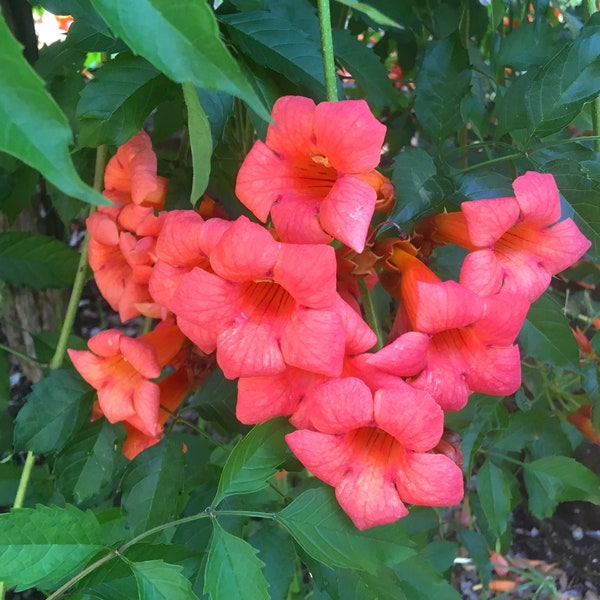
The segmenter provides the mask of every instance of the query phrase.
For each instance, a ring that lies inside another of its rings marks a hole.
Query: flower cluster
[[[98,392],[98,413],[125,424],[128,435],[125,450],[130,457],[160,439],[167,417],[216,361],[226,377],[238,380],[237,417],[245,424],[260,423],[277,416],[287,416],[296,430],[285,437],[294,454],[312,474],[334,487],[340,505],[360,530],[394,521],[407,514],[409,504],[440,506],[459,503],[464,491],[457,437],[444,428],[444,411],[462,409],[472,391],[502,396],[516,392],[521,380],[519,351],[514,342],[531,302],[541,294],[554,274],[578,260],[590,245],[570,219],[560,221],[559,193],[551,176],[528,172],[514,182],[515,197],[463,203],[461,212],[431,216],[417,224],[413,241],[390,239],[374,242],[371,223],[375,209],[388,210],[394,198],[390,181],[377,171],[386,129],[360,100],[315,104],[308,98],[289,96],[276,101],[265,142],[257,141],[240,168],[235,189],[240,201],[266,226],[242,216],[234,221],[192,210],[163,211],[166,181],[156,174],[156,159],[143,132],[119,149],[106,169],[106,195],[116,204],[89,217],[90,259],[100,290],[124,321],[141,313],[161,320],[155,330],[135,340],[111,329],[90,339],[88,352],[69,352],[78,371]],[[366,293],[379,279],[399,305],[386,345],[376,351],[378,338],[362,316],[359,288]],[[416,239],[426,247],[453,242],[469,250],[458,281],[442,281],[427,265]]]

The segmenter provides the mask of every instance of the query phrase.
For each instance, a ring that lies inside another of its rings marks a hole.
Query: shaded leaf
[[[381,107],[393,104],[398,96],[388,76],[388,71],[369,47],[364,43],[359,42],[349,31],[340,29],[332,30],[335,56],[356,81],[364,93],[371,106]]]
[[[226,496],[237,494],[251,493],[267,487],[267,480],[277,472],[279,466],[286,460],[287,448],[284,435],[294,430],[285,418],[280,418],[270,420],[253,428],[247,435],[238,442],[229,456],[222,473],[217,493],[212,505],[217,506]]]
[[[204,593],[210,594],[213,599],[260,600],[269,600],[270,596],[267,590],[268,584],[262,572],[263,563],[256,555],[258,551],[245,541],[227,532],[213,518],[213,537],[209,551],[205,574]]]
[[[0,237],[0,279],[12,284],[25,286],[37,289],[68,287],[72,285],[76,272],[80,255],[66,244],[52,237],[26,232],[1,232]]]
[[[403,560],[415,554],[413,544],[400,523],[376,527],[363,531],[357,529],[339,506],[331,489],[318,488],[305,491],[275,517],[281,523],[308,554],[328,566],[336,566],[364,570],[374,574],[383,565]]]
[[[544,65],[536,74],[525,98],[530,133],[545,136],[558,131],[570,123],[580,111],[584,103],[595,97],[600,91],[600,13],[595,13],[581,30],[576,40],[567,45]]]
[[[269,119],[268,113],[243,75],[235,61],[220,38],[217,24],[213,12],[207,3],[193,0],[181,0],[174,5],[170,0],[141,0],[125,3],[118,0],[92,0],[92,4],[114,33],[126,41],[132,50],[145,58],[176,83],[191,82],[202,88],[227,92],[244,100],[265,120]]]
[[[77,427],[89,412],[94,391],[75,371],[62,369],[50,371],[49,375],[33,386],[32,392],[27,396],[25,404],[17,416],[16,421],[14,442],[17,449],[30,450],[36,453],[45,453],[58,451],[63,447]]]
[[[197,91],[191,82],[182,84],[184,100],[187,107],[188,119],[188,127],[193,166],[193,173],[192,188],[190,196],[190,201],[193,206],[206,190],[210,175],[211,159],[213,144],[209,122],[200,102]]]
[[[570,330],[568,321],[562,311],[562,306],[553,297],[546,293],[531,305],[528,315],[519,335],[519,342],[524,355],[539,359],[556,367],[566,368],[575,371],[579,371],[578,345]]]
[[[459,108],[462,98],[469,92],[471,77],[468,54],[461,44],[448,38],[439,41],[431,42],[427,45],[421,69],[418,72],[416,82],[415,113],[423,131],[439,145],[446,139],[455,134],[462,124]]]
[[[173,90],[174,85],[150,63],[141,57],[125,53],[108,62],[98,70],[93,80],[87,84],[81,93],[81,97],[77,107],[77,117],[80,122],[80,128],[78,146],[96,147],[103,144],[122,145],[141,129],[145,120],[153,109]]]
[[[317,41],[298,28],[296,24],[282,17],[266,11],[252,11],[229,15],[220,16],[220,20],[224,22],[233,42],[241,50],[259,64],[279,72],[295,84],[304,86],[318,97],[324,99],[324,83],[321,48]]]
[[[120,457],[116,444],[116,432],[114,426],[103,420],[88,425],[75,435],[58,456],[56,461],[54,470],[58,477],[58,486],[67,499],[80,503],[97,494],[106,486],[111,483],[116,462]]]
[[[11,154],[34,168],[63,191],[84,201],[96,204],[108,204],[108,200],[88,186],[79,178],[69,154],[69,146],[72,142],[72,134],[65,116],[56,103],[44,87],[44,83],[35,73],[22,55],[20,46],[13,37],[4,20],[0,18],[0,39],[4,40],[0,48],[0,59],[2,66],[0,73],[0,122],[4,123],[0,131],[0,150]]]
[[[138,534],[158,525],[168,522],[177,516],[179,508],[178,500],[183,484],[183,454],[181,446],[166,437],[159,443],[147,449],[138,455],[130,464],[121,483],[121,489],[123,493],[122,505],[128,515],[128,521],[134,534]]]
[[[400,153],[394,160],[392,179],[396,193],[396,204],[390,220],[401,223],[423,215],[441,204],[444,198],[444,191],[436,177],[436,167],[430,155],[422,149],[416,148],[408,148]]]
[[[139,600],[194,600],[198,597],[193,593],[190,582],[182,573],[183,567],[166,563],[160,559],[140,562],[130,564],[137,583]]]
[[[508,525],[508,520],[511,510],[511,498],[509,477],[512,477],[512,474],[497,466],[491,460],[486,459],[478,470],[476,482],[477,490],[480,500],[482,509],[493,533],[499,538],[505,531]]]
[[[50,585],[59,581],[83,566],[90,559],[104,548],[100,527],[93,513],[89,511],[83,512],[69,505],[64,508],[39,506],[34,509],[13,509],[10,513],[0,514],[0,579],[10,586],[17,585],[17,592],[34,586]]]
[[[402,25],[387,16],[382,12],[376,8],[368,4],[354,0],[336,0],[340,3],[352,8],[353,11],[357,11],[363,13],[379,25],[386,27],[394,27],[399,29],[403,29]]]
[[[546,518],[551,516],[558,502],[581,500],[600,505],[600,479],[592,471],[572,458],[564,456],[548,456],[537,460],[524,463],[524,477],[525,485],[529,494],[529,508],[537,518]]]

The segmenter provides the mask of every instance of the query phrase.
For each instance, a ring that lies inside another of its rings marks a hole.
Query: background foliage
[[[105,422],[88,422],[94,393],[56,353],[58,334],[35,336],[36,360],[44,367],[44,376],[16,407],[8,377],[16,368],[8,351],[0,353],[0,506],[11,507],[22,479],[24,451],[37,454],[21,506],[0,518],[0,579],[19,590],[35,587],[56,599],[68,589],[71,599],[262,599],[460,598],[448,581],[454,559],[460,554],[472,557],[486,586],[492,577],[488,549],[506,553],[511,543],[511,516],[518,507],[539,518],[551,516],[559,502],[576,499],[600,503],[599,477],[572,457],[584,438],[566,418],[584,404],[592,404],[592,425],[600,429],[598,370],[600,299],[597,294],[600,241],[600,166],[597,116],[600,87],[600,16],[594,6],[562,1],[478,0],[349,0],[331,3],[331,18],[340,97],[364,98],[388,129],[383,166],[397,189],[393,221],[405,232],[420,215],[457,206],[463,200],[512,195],[511,180],[528,169],[554,174],[561,192],[564,216],[572,216],[593,245],[585,261],[555,280],[551,290],[534,304],[520,338],[524,373],[522,389],[511,398],[474,397],[463,411],[449,415],[447,425],[461,434],[467,490],[464,504],[451,510],[417,509],[398,523],[359,533],[340,510],[330,489],[305,476],[284,443],[287,422],[277,419],[249,430],[235,421],[235,384],[216,371],[169,428],[164,440],[127,463],[118,451],[124,431]],[[6,10],[0,24],[0,206],[6,226],[0,236],[0,277],[4,283],[2,303],[9,303],[12,286],[39,289],[70,287],[77,268],[77,251],[67,242],[74,223],[81,223],[91,204],[105,201],[93,185],[95,160],[147,126],[159,154],[159,173],[172,178],[167,208],[190,207],[207,190],[235,217],[244,211],[233,193],[236,172],[257,134],[264,137],[271,106],[280,95],[297,94],[326,99],[317,8],[310,0],[227,0],[223,2],[148,0],[44,0],[34,8],[75,18],[64,40],[43,47],[29,65],[14,37],[23,18]],[[52,230],[7,231],[34,196]],[[436,269],[454,277],[460,260],[450,247],[436,256]],[[583,357],[569,328],[578,326],[592,343]],[[55,333],[65,309],[57,304]]]

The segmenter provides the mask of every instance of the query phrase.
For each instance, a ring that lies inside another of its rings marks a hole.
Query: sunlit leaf
[[[68,504],[65,508],[39,506],[35,509],[13,509],[10,513],[0,514],[0,579],[9,586],[16,585],[18,591],[35,586],[48,585],[59,581],[83,566],[91,558],[104,548],[100,527],[96,518],[91,511],[83,512]]]
[[[230,455],[223,469],[216,497],[213,502],[214,506],[218,505],[228,495],[248,493],[260,490],[267,486],[267,480],[277,472],[279,466],[285,461],[287,446],[284,435],[294,430],[285,419],[271,419],[265,423],[258,425],[237,444]]]
[[[96,204],[107,204],[108,200],[88,186],[79,178],[69,154],[69,146],[72,142],[72,133],[64,114],[44,87],[44,83],[35,73],[22,55],[20,46],[12,36],[4,20],[0,18],[0,39],[4,40],[0,47],[0,59],[2,66],[0,73],[0,122],[4,123],[0,130],[0,150],[13,155],[34,168],[63,191],[84,201]]]
[[[268,114],[221,39],[213,12],[207,3],[193,0],[181,0],[175,4],[168,0],[138,0],[134,2],[123,2],[119,0],[92,0],[93,5],[115,34],[125,40],[132,50],[145,58],[174,81],[178,83],[191,82],[204,89],[225,91],[244,100],[264,119],[268,121]]]

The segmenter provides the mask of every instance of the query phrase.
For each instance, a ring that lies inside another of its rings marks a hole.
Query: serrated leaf
[[[103,487],[111,483],[115,464],[120,457],[115,444],[116,438],[115,427],[103,420],[88,425],[75,436],[57,457],[54,470],[58,478],[58,487],[67,499],[80,503],[99,493]]]
[[[141,57],[125,53],[118,56],[98,69],[93,80],[88,83],[83,90],[77,108],[77,117],[80,122],[78,145],[82,147],[96,147],[103,144],[122,145],[141,129],[145,120],[153,109],[174,89],[174,85],[150,63]]]
[[[400,523],[376,527],[363,531],[358,530],[340,508],[331,489],[318,488],[305,491],[287,507],[276,515],[276,519],[282,524],[309,555],[330,567],[334,566],[364,570],[373,573],[386,564],[402,561],[415,554],[413,544]]]
[[[193,173],[192,188],[190,196],[190,201],[193,206],[206,190],[210,176],[211,160],[213,145],[210,124],[202,107],[195,87],[190,83],[182,84],[184,100],[187,108],[189,133],[193,167]]]
[[[0,279],[15,285],[22,285],[36,289],[58,288],[72,286],[79,260],[77,252],[64,243],[52,237],[26,232],[1,232],[0,237]]]
[[[321,50],[320,45],[291,21],[267,11],[252,11],[220,16],[220,20],[225,24],[233,42],[255,62],[278,72],[297,85],[306,86],[316,97],[324,97],[324,81]]]
[[[548,456],[537,460],[524,463],[524,480],[529,496],[529,507],[535,516],[542,518],[550,517],[558,502],[581,500],[600,505],[600,480],[596,474],[573,458],[562,456]]]
[[[51,371],[48,376],[33,386],[32,392],[27,396],[25,404],[17,416],[14,441],[16,449],[29,450],[38,453],[56,452],[64,446],[78,425],[89,411],[93,394],[92,388],[73,370],[60,369]]]
[[[397,93],[394,89],[388,76],[388,72],[375,53],[366,44],[359,41],[347,30],[341,29],[332,30],[335,56],[346,70],[352,75],[364,93],[371,106],[381,107],[393,104],[397,98]]]
[[[204,593],[215,599],[258,600],[269,600],[270,596],[267,591],[268,584],[262,572],[263,562],[256,556],[257,550],[243,540],[225,531],[216,520],[213,520],[213,536],[208,556],[205,573]]]
[[[294,430],[286,419],[280,418],[270,420],[253,428],[247,435],[238,442],[229,456],[222,473],[213,506],[217,506],[225,497],[236,494],[242,494],[254,492],[267,487],[267,480],[277,473],[279,466],[285,461],[287,446],[284,435]]]
[[[64,509],[55,506],[49,507],[40,505],[33,509],[13,509],[10,513],[0,514],[0,580],[11,586],[16,585],[19,591],[35,586],[43,586],[57,583],[81,567],[96,554],[104,549],[100,526],[93,513],[89,511],[83,512],[68,504]]]
[[[567,45],[544,65],[536,74],[525,98],[530,133],[543,137],[556,132],[570,123],[580,111],[584,103],[597,96],[600,91],[600,13],[595,13],[581,30],[576,40]]]
[[[42,81],[23,57],[20,46],[14,38],[4,20],[0,18],[0,39],[4,40],[0,48],[0,59],[2,66],[0,73],[0,122],[4,123],[0,131],[0,150],[11,154],[37,170],[45,177],[66,193],[94,204],[108,204],[107,199],[87,185],[79,178],[69,154],[69,146],[72,142],[72,134],[65,116],[54,100],[46,90]]]
[[[139,600],[197,600],[197,596],[193,593],[190,582],[182,573],[183,567],[166,563],[161,560],[153,560],[130,564],[137,583]]]
[[[398,154],[394,161],[392,179],[396,192],[396,205],[390,220],[401,223],[421,216],[440,204],[443,200],[444,193],[436,178],[436,167],[430,155],[422,149],[416,148],[408,148]]]
[[[469,69],[469,60],[467,52],[460,43],[449,38],[438,41],[430,42],[426,48],[422,66],[418,73],[416,81],[416,92],[414,108],[420,126],[426,134],[440,146],[445,139],[455,134],[462,124],[462,120],[458,109],[462,99],[469,91],[471,79],[471,73]]]
[[[184,484],[184,463],[181,445],[167,438],[138,455],[130,464],[121,483],[123,495],[122,505],[128,515],[128,521],[134,534],[139,534],[153,527],[167,522],[174,519],[178,513],[178,497]]]
[[[264,120],[269,120],[269,115],[220,38],[217,23],[213,13],[207,3],[194,0],[181,0],[175,4],[168,0],[139,0],[135,2],[123,2],[119,0],[92,0],[92,4],[114,33],[124,40],[135,53],[144,57],[176,83],[192,82],[199,87],[215,91],[220,90],[245,100]]]
[[[579,372],[578,345],[570,330],[568,321],[562,311],[562,307],[550,294],[546,293],[534,302],[531,306],[518,338],[524,355],[532,357],[554,366],[568,369]]]
[[[487,519],[489,527],[498,538],[502,536],[508,525],[508,520],[511,510],[511,501],[510,484],[509,479],[512,475],[503,469],[497,466],[490,460],[486,459],[479,469],[477,473],[476,485],[481,504],[482,509]]]

